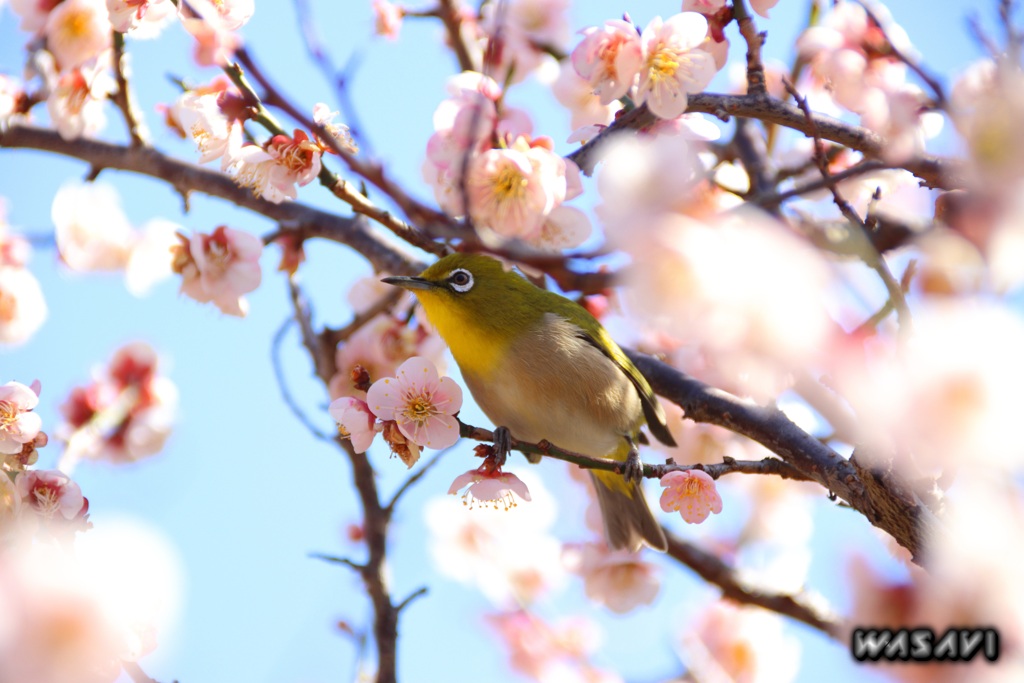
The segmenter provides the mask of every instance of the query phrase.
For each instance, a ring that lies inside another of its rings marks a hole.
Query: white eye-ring
[[[457,292],[462,293],[469,291],[474,286],[474,280],[472,274],[467,270],[460,268],[450,272],[447,280],[453,290]]]

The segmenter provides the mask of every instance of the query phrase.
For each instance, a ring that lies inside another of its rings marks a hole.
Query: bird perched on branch
[[[676,445],[666,425],[665,416],[649,384],[597,320],[579,304],[536,286],[494,258],[475,254],[454,254],[444,257],[416,277],[387,277],[382,281],[411,290],[417,296],[430,321],[446,341],[477,404],[496,425],[496,448],[504,456],[510,438],[535,443],[546,441],[564,450],[623,462],[623,474],[607,471],[591,471],[609,546],[635,551],[645,544],[657,550],[666,550],[665,536],[647,504],[640,486],[642,471],[637,444],[644,438],[640,431],[645,422],[653,435],[667,445]]]

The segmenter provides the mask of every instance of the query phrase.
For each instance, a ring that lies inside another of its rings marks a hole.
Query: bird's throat
[[[501,367],[503,358],[508,351],[509,340],[501,337],[463,309],[450,306],[430,295],[420,295],[419,298],[430,322],[448,345],[463,374],[472,374],[486,380]]]

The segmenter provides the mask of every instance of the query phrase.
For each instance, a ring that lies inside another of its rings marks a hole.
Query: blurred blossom
[[[339,112],[333,111],[324,103],[317,103],[313,109],[313,120],[324,127],[335,142],[342,150],[350,154],[358,153],[358,147],[351,134],[348,125],[333,122],[334,117],[339,116]],[[332,154],[336,152],[322,139],[318,136],[316,140],[323,152]]]
[[[147,222],[136,231],[125,269],[125,279],[127,288],[134,296],[144,296],[158,282],[173,276],[173,263],[172,250],[179,242],[177,235],[182,229],[180,225],[158,218]]]
[[[690,524],[699,524],[706,520],[711,513],[718,514],[722,511],[722,500],[716,488],[714,479],[704,471],[699,470],[672,471],[661,478],[660,485],[666,489],[662,492],[660,503],[662,510],[669,513],[678,511],[684,520]]]
[[[569,0],[510,0],[499,4],[486,3],[481,9],[480,24],[485,42],[485,69],[499,81],[512,83],[519,82],[543,65],[553,59],[545,50],[563,52],[569,37],[569,26],[567,14],[570,4]]]
[[[570,571],[583,577],[585,592],[588,598],[618,614],[625,614],[639,606],[652,604],[660,591],[660,573],[655,565],[641,559],[642,555],[623,550],[611,550],[603,542],[564,546],[563,560]]]
[[[373,0],[372,5],[375,20],[374,27],[375,33],[390,40],[397,40],[399,37],[404,12],[403,8],[387,0]]]
[[[116,90],[116,82],[110,72],[109,62],[106,55],[59,72],[49,52],[41,51],[35,55],[35,62],[42,74],[47,86],[46,106],[52,123],[63,139],[70,140],[81,137],[92,138],[102,131],[106,124],[105,103]]]
[[[574,130],[593,124],[607,125],[613,120],[615,112],[621,109],[619,102],[602,103],[589,82],[580,76],[567,59],[559,62],[559,75],[552,85],[552,91],[558,101],[569,110],[571,117],[570,127]]]
[[[73,270],[82,272],[97,271],[111,271],[123,269],[127,263],[133,238],[132,228],[122,210],[117,190],[112,186],[96,182],[64,184],[55,194],[51,210],[51,215],[55,228],[57,247],[63,261]]]
[[[240,119],[228,114],[237,110],[240,95],[236,89],[225,80],[216,80],[206,86],[189,90],[178,97],[170,111],[178,126],[193,139],[200,154],[199,163],[205,163],[222,157],[222,169],[226,169],[231,159],[225,155],[230,147],[240,148],[242,132]]]
[[[983,258],[977,247],[956,232],[937,226],[914,240],[914,246],[920,255],[918,260],[917,273],[913,281],[914,287],[929,296],[970,296],[979,293],[985,284],[986,276],[986,266]]]
[[[0,344],[18,345],[28,340],[38,329],[47,318],[47,307],[38,281],[27,269],[19,267],[0,265]]]
[[[0,454],[8,455],[18,453],[22,450],[23,445],[33,442],[42,427],[42,421],[38,414],[32,412],[38,404],[38,393],[31,388],[14,380],[0,386]]]
[[[462,391],[458,384],[449,377],[440,377],[436,368],[427,358],[411,357],[399,366],[395,377],[380,378],[367,390],[367,405],[374,414],[383,420],[396,420],[401,431],[406,437],[419,445],[435,449],[443,449],[453,445],[459,438],[458,421],[452,416],[460,410],[462,405]]]
[[[549,623],[539,616],[526,610],[516,610],[485,615],[487,622],[498,634],[508,651],[510,666],[515,671],[543,683],[616,683],[622,680],[614,674],[594,668],[589,661],[590,655],[599,649],[601,635],[596,624],[580,617],[564,619],[556,624]]]
[[[48,15],[44,30],[48,50],[53,54],[61,71],[71,69],[99,56],[112,45],[112,30],[105,0],[62,0]]]
[[[248,309],[248,302],[242,295],[254,290],[259,286],[261,279],[259,260],[263,247],[262,239],[248,233],[220,225],[212,234],[196,233],[189,239],[179,233],[180,243],[174,247],[173,270],[182,276],[181,292],[201,303],[213,303],[225,314],[244,317]]]
[[[182,18],[181,25],[195,38],[193,58],[197,65],[203,67],[224,67],[233,60],[234,53],[241,44],[241,40],[234,32],[218,27],[215,23],[207,22],[200,18]]]
[[[688,628],[682,639],[686,665],[698,680],[713,683],[787,683],[795,678],[800,664],[800,647],[795,638],[784,634],[782,619],[777,614],[753,607],[740,607],[724,601],[716,601],[705,608]]]
[[[643,50],[640,37],[635,27],[627,21],[617,20],[607,20],[602,27],[590,27],[580,32],[585,36],[573,51],[571,57],[572,65],[581,78],[587,81],[601,104],[608,105],[626,95],[634,84],[643,60]]]
[[[966,143],[972,163],[969,168],[973,175],[976,188],[986,192],[997,193],[1014,190],[1018,180],[1024,175],[1024,137],[1018,124],[1024,113],[1024,76],[1018,66],[997,66],[992,60],[982,60],[968,67],[952,87],[950,99],[951,119]]]
[[[44,3],[37,0],[11,0],[10,5],[10,10],[21,18],[21,22],[19,26],[20,30],[35,33],[39,31],[46,25],[47,18],[57,3],[55,2]]]
[[[351,439],[353,447],[356,453],[364,453],[370,446],[377,432],[376,425],[376,418],[364,401],[350,397],[341,397],[331,402],[329,406],[329,413],[339,425],[341,435]]]
[[[660,17],[655,17],[644,30],[641,39],[643,50],[643,61],[637,86],[636,99],[638,104],[646,103],[651,112],[661,118],[673,119],[685,112],[688,102],[687,95],[704,91],[717,71],[714,57],[700,48],[706,35],[708,23],[704,16],[695,12],[683,12],[663,21]]]
[[[633,314],[653,329],[699,345],[704,352],[714,356],[722,372],[734,378],[745,377],[748,392],[775,394],[792,367],[800,367],[821,354],[829,323],[820,299],[830,280],[829,269],[816,251],[766,216],[745,210],[723,214],[714,225],[671,214],[650,223],[622,245],[637,266],[628,270],[632,287],[626,292]]]
[[[25,110],[28,99],[24,89],[24,84],[19,80],[0,72],[0,131],[5,130],[10,123],[27,119],[27,114]]]
[[[496,605],[508,606],[529,603],[562,582],[565,572],[560,559],[560,543],[548,532],[556,516],[556,501],[537,476],[525,471],[519,474],[531,493],[531,504],[516,507],[514,511],[482,505],[471,510],[449,495],[427,503],[425,516],[430,535],[431,554],[438,571],[460,582],[474,584]]]
[[[849,569],[854,609],[850,623],[879,628],[932,628],[938,636],[953,628],[994,628],[999,632],[1000,657],[993,663],[978,653],[971,662],[952,666],[947,662],[909,666],[896,664],[886,667],[886,672],[907,683],[952,683],[965,680],[998,683],[1020,680],[1024,670],[1021,647],[1024,642],[1024,588],[1019,580],[1019,568],[1024,559],[1019,539],[1024,532],[1024,518],[1019,487],[997,474],[978,469],[961,476],[946,503],[946,510],[940,530],[929,542],[924,562],[929,571],[911,565],[909,580],[894,580],[885,577],[860,556],[853,556]]]
[[[174,19],[176,11],[174,3],[170,0],[106,0],[109,18],[114,30],[123,33],[131,33],[134,38],[155,38],[164,27]]]
[[[606,227],[609,240],[617,245],[634,240],[636,222],[651,220],[651,215],[670,209],[685,206],[703,170],[692,142],[681,136],[658,138],[643,136],[618,136],[609,142],[603,154],[597,181],[602,202],[596,210]]]
[[[66,422],[58,429],[58,436],[68,444],[60,465],[67,469],[80,459],[105,460],[114,463],[132,462],[154,455],[161,450],[172,429],[177,405],[177,389],[169,379],[159,374],[158,358],[154,350],[144,343],[131,343],[116,351],[108,366],[97,371],[93,380],[86,385],[73,388],[60,409]]]
[[[843,395],[851,402],[862,421],[864,442],[875,445],[881,455],[896,449],[898,464],[912,474],[957,468],[969,464],[1008,471],[1021,466],[1024,449],[1016,429],[1020,389],[1024,384],[1024,368],[1019,361],[1019,350],[1024,347],[1024,325],[1019,316],[995,304],[966,300],[942,300],[915,308],[913,335],[902,350],[879,344],[869,356],[852,354],[839,358],[834,376]]]
[[[254,13],[254,0],[189,0],[189,9],[200,17],[208,24],[221,31],[234,31],[240,28],[248,22]]]
[[[355,331],[348,339],[341,342],[336,351],[335,362],[337,373],[330,381],[329,390],[331,397],[350,396],[365,398],[365,390],[355,386],[352,380],[352,372],[356,366],[361,366],[368,374],[371,381],[394,375],[400,363],[413,356],[425,357],[443,372],[445,345],[439,336],[420,325],[412,326],[387,314],[379,314]]]

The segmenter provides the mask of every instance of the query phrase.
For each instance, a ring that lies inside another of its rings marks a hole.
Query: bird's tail
[[[667,550],[667,542],[661,527],[654,517],[645,499],[643,491],[638,482],[627,482],[620,473],[591,471],[591,476],[603,519],[605,533],[609,546],[614,549],[625,549],[635,553],[644,544],[655,550],[663,552]]]

